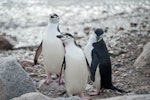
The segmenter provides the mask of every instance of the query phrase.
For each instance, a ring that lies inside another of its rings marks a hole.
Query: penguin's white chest
[[[92,44],[87,44],[84,49],[84,53],[88,61],[89,65],[91,65],[92,57],[92,52],[93,48]]]
[[[90,66],[91,68],[92,56],[92,50],[94,49],[92,45],[92,43],[88,43],[85,47],[84,49],[84,53],[87,59]],[[93,84],[96,88],[98,91],[100,88],[100,86],[101,82],[100,84],[101,79],[99,70],[99,66],[97,66],[95,77],[95,80]]]
[[[64,56],[64,51],[65,53],[63,45],[60,39],[59,39],[55,36],[61,34],[57,31],[57,27],[53,28],[49,27],[48,28],[46,33],[44,33],[43,38],[43,43],[42,47],[43,59],[44,65],[47,73],[52,73],[59,74],[60,72],[61,67],[63,62]]]
[[[65,74],[65,78],[66,84],[65,82],[67,92],[70,96],[71,95],[83,92],[85,89],[87,84],[88,74],[87,66],[86,61],[84,54],[82,50],[78,48],[72,48],[66,47],[67,50],[66,51],[65,60],[66,58],[66,65]]]

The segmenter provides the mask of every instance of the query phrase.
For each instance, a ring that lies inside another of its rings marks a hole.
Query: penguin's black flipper
[[[88,73],[89,71],[89,75],[91,78],[91,73],[90,66],[86,57],[85,57],[87,65]]]
[[[34,59],[34,65],[36,65],[38,60],[38,58],[40,55],[42,51],[42,42],[44,41],[42,41],[36,51],[36,53]]]
[[[61,69],[60,73],[59,77],[60,75],[59,82],[59,86],[61,84],[60,81],[62,74],[62,70],[64,66],[64,70],[66,68],[66,64],[65,57],[64,58]]]
[[[99,60],[97,55],[94,51],[93,49],[92,54],[92,60],[90,69],[91,71],[91,79],[94,83],[95,80],[95,76],[96,70],[99,64]]]
[[[61,33],[59,28],[59,24],[57,27],[58,32],[60,32]]]

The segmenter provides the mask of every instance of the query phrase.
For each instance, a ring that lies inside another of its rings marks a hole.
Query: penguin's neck
[[[58,25],[58,23],[50,23],[49,21],[48,26],[48,27],[55,28],[57,29]]]
[[[74,42],[75,41],[72,41],[67,44],[66,45],[66,51],[71,52],[69,51],[75,50],[73,49],[77,47]]]
[[[96,38],[95,38],[94,34],[91,34],[90,39],[89,37],[88,45],[91,45],[96,42]]]
[[[48,30],[49,32],[54,31],[52,32],[57,32],[58,31],[57,27],[58,29],[58,23],[50,23],[49,21],[48,26]]]

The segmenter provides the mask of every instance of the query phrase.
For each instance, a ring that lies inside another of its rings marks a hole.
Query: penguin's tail
[[[129,93],[129,92],[122,89],[118,89],[118,88],[112,85],[110,88],[110,89],[115,91],[115,90],[121,93]]]

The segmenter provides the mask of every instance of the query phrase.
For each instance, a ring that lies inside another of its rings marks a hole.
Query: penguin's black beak
[[[58,38],[62,38],[64,36],[60,35],[55,36]]]

